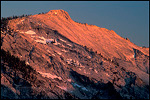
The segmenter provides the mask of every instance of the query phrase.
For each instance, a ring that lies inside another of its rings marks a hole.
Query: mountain
[[[118,35],[112,30],[110,30],[92,25],[84,24],[73,21],[67,12],[63,10],[52,10],[44,14],[39,14],[16,18],[8,19],[1,19],[1,51],[3,54],[1,57],[1,98],[18,98],[22,99],[26,98],[33,99],[37,99],[41,98],[48,99],[106,99],[149,99],[149,48],[143,48],[136,45],[129,40],[125,39]],[[10,96],[6,94],[11,93]]]

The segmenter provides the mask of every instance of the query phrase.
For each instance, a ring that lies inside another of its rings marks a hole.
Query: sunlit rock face
[[[136,45],[131,42],[127,39],[125,39],[116,34],[113,30],[110,30],[92,25],[84,24],[73,21],[67,12],[63,10],[52,10],[44,14],[40,14],[23,17],[14,19],[6,20],[1,20],[1,50],[2,54],[1,59],[1,98],[20,99],[89,99],[149,99],[149,48],[143,48]]]

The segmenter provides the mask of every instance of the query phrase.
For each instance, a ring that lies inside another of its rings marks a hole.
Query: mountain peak
[[[1,59],[1,91],[2,89],[1,98],[4,99],[6,98],[11,99],[32,99],[36,98],[51,99],[119,99],[148,99],[149,97],[149,48],[145,48],[139,47],[131,42],[123,38],[118,35],[112,30],[111,31],[105,28],[102,28],[92,25],[85,24],[73,21],[67,12],[63,10],[52,10],[47,13],[43,14],[38,14],[30,16],[22,17],[2,18],[1,23],[1,50],[2,54]]]
[[[48,15],[61,16],[66,18],[67,19],[71,19],[68,13],[68,12],[65,11],[61,9],[57,9],[59,10],[51,10],[47,13]]]

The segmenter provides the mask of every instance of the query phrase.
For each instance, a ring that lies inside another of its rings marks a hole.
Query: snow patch
[[[53,75],[49,73],[45,73],[38,71],[43,77],[52,78],[52,79],[59,78],[57,79],[62,80],[62,78],[55,75]]]
[[[46,41],[38,40],[33,40],[39,43],[46,44]]]
[[[24,63],[27,65],[29,65],[29,62]]]
[[[81,86],[76,83],[71,83],[74,85],[72,86],[79,87],[80,89]]]
[[[58,87],[63,90],[67,91],[67,87],[55,85]]]
[[[57,14],[57,12],[54,13]]]
[[[54,56],[55,56],[55,54],[51,54]]]
[[[111,76],[107,73],[105,73],[106,76]]]
[[[71,79],[67,79],[68,83],[69,82],[73,81]]]
[[[52,44],[57,45],[61,45],[61,43],[58,43],[56,40],[55,43]]]
[[[26,19],[22,19],[21,22],[25,20]]]
[[[83,90],[88,91],[84,86],[82,89]]]
[[[63,49],[62,51],[65,52],[69,52]]]
[[[58,39],[62,41],[62,42],[66,42],[66,41],[62,39]]]
[[[78,69],[81,70],[81,68]]]
[[[66,63],[70,64],[74,64],[75,66],[79,66],[82,64],[78,63],[80,62],[72,59],[66,59]],[[81,66],[81,67],[82,67],[83,66]]]
[[[80,67],[84,68],[86,67],[80,64]]]
[[[41,25],[39,22],[38,25]]]
[[[129,58],[135,58],[135,55],[133,55]]]
[[[66,44],[71,47],[73,46],[70,44]]]
[[[46,43],[50,43],[54,42],[54,39],[46,39]]]
[[[31,36],[33,38],[36,36]]]
[[[95,73],[98,73],[96,69],[94,69]]]
[[[66,59],[66,61],[68,64],[72,64],[73,62],[73,60],[71,59]]]
[[[62,44],[61,45],[62,47],[66,47]]]
[[[111,58],[111,63],[113,61]]]
[[[39,35],[38,39],[39,38],[43,40],[46,40],[43,36],[41,37]]]
[[[58,55],[62,55],[62,53],[58,52],[57,53]]]
[[[48,53],[52,53],[48,50],[47,51]]]
[[[24,33],[26,32],[20,31],[18,32],[22,33]]]
[[[30,35],[35,34],[36,34],[34,31],[30,30],[24,33],[28,34],[32,34]]]
[[[76,61],[76,65],[80,66],[80,65],[79,61]]]
[[[42,36],[41,38],[40,35],[38,38],[43,40],[34,40],[37,42],[45,44],[47,43],[51,43],[55,40],[53,39],[46,39]]]
[[[89,68],[91,70],[94,68]]]
[[[88,91],[88,89],[86,89],[86,88],[81,86],[76,83],[72,83],[73,86],[76,87],[80,88],[85,91]]]
[[[88,60],[89,59],[93,58],[91,56],[87,56]]]

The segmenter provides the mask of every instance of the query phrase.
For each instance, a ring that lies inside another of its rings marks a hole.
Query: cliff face
[[[9,20],[5,27],[2,27],[1,34],[1,42],[2,44],[1,49],[5,51],[9,51],[14,57],[18,57],[19,61],[25,61],[25,65],[28,65],[36,72],[32,73],[26,73],[25,76],[30,76],[30,74],[37,77],[34,81],[29,77],[29,79],[20,76],[24,75],[24,73],[21,69],[17,69],[18,71],[12,68],[10,62],[11,60],[7,61],[4,56],[1,57],[2,75],[1,79],[2,85],[1,90],[6,89],[7,92],[2,92],[2,98],[11,98],[12,96],[5,95],[11,90],[16,97],[21,99],[24,94],[19,94],[24,92],[26,96],[31,92],[27,91],[24,91],[15,87],[16,84],[23,84],[27,82],[30,86],[30,91],[34,92],[33,95],[28,96],[28,98],[59,98],[63,99],[67,98],[94,99],[104,99],[115,98],[113,99],[130,98],[149,98],[149,48],[144,48],[137,46],[128,40],[125,39],[116,34],[114,31],[92,25],[77,23],[72,20],[67,12],[63,10],[52,10],[48,12],[49,13],[30,16]],[[19,79],[26,80],[21,83],[15,82]],[[18,85],[19,88],[23,88],[23,85]],[[11,72],[9,70],[17,74],[8,74]],[[17,79],[15,75],[19,75]],[[40,81],[39,85],[36,84]],[[9,69],[7,71],[3,69]],[[92,48],[93,50],[89,49]]]

